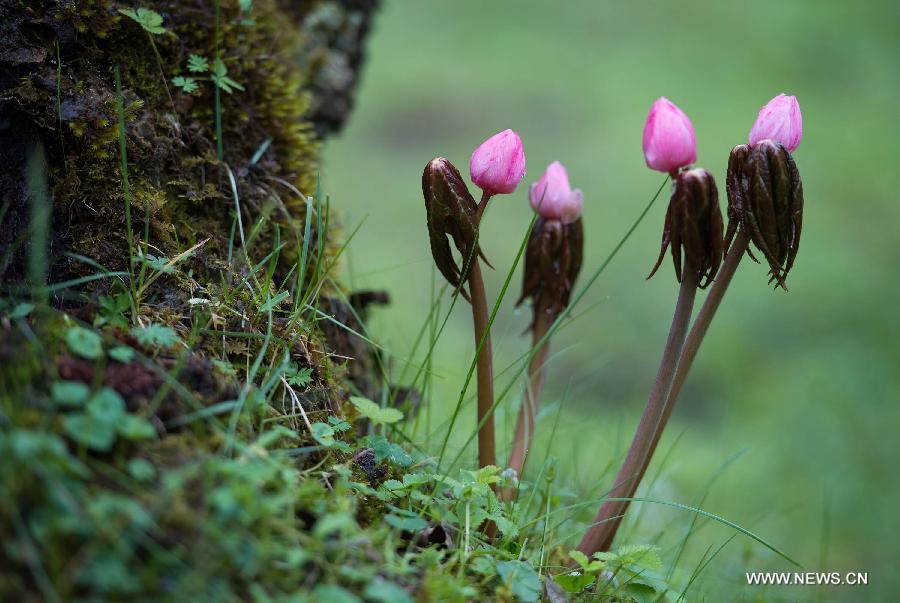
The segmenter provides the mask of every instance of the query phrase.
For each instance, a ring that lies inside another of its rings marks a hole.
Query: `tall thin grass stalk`
[[[124,104],[122,90],[120,68],[115,67],[114,72],[116,96],[116,104],[118,123],[118,133],[120,156],[120,168],[122,180],[124,208],[126,223],[126,233],[128,245],[128,267],[131,309],[133,322],[137,322],[139,299],[134,272],[135,250],[131,210],[131,198],[128,171],[128,164],[125,125]]]
[[[522,477],[535,431],[535,418],[539,410],[544,378],[544,369],[549,353],[549,340],[542,342],[553,323],[553,317],[545,312],[539,311],[536,317],[532,331],[532,345],[538,350],[530,360],[527,368],[528,382],[518,416],[514,438],[507,466],[515,471],[517,476]],[[519,490],[515,487],[509,487],[503,492],[505,500],[513,500]]]
[[[51,208],[46,178],[46,163],[43,145],[39,142],[34,148],[30,149],[27,161],[27,181],[31,203],[29,227],[30,247],[28,262],[29,279],[33,298],[36,303],[46,304],[48,297],[47,286],[47,258],[49,239]]]
[[[698,272],[695,267],[685,263],[673,319],[653,387],[643,414],[625,459],[617,475],[615,485],[609,494],[609,498],[600,508],[591,527],[583,537],[578,549],[588,555],[598,551],[608,551],[630,502],[650,462],[661,432],[664,428],[669,415],[667,411],[667,400],[690,321],[698,283]]]

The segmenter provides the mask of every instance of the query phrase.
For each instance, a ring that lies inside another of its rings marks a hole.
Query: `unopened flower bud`
[[[542,218],[549,220],[560,220],[565,223],[570,223],[578,219],[581,215],[583,203],[583,193],[578,189],[572,191],[566,170],[560,162],[556,161],[549,164],[541,178],[529,187],[529,199],[532,206]]]
[[[470,175],[473,182],[489,196],[497,194],[508,194],[514,191],[525,174],[525,157],[521,139],[513,130],[507,129],[489,138],[473,151],[470,162]]]
[[[798,250],[802,224],[803,202],[802,184],[798,170],[791,154],[785,146],[770,139],[764,139],[752,146],[738,145],[732,150],[728,166],[727,181],[729,223],[725,246],[729,248],[739,226],[745,231],[753,244],[765,257],[770,267],[770,281],[786,289],[785,280],[794,263]]]
[[[517,305],[521,304],[527,297],[532,299],[533,313],[534,319],[543,314],[554,320],[568,305],[573,287],[581,268],[583,256],[583,221],[579,218],[565,224],[562,220],[537,217],[527,242],[522,293]]]
[[[672,174],[679,169],[695,162],[697,156],[695,132],[690,119],[673,103],[663,96],[653,103],[646,120],[643,133],[643,149],[646,163],[651,169]]]
[[[480,252],[477,245],[477,205],[465,184],[459,172],[447,158],[438,157],[429,162],[423,173],[422,182],[430,244],[436,266],[449,283],[461,292],[467,300],[468,296],[462,285],[467,278],[470,266],[476,260],[475,254]],[[448,237],[452,239],[462,257],[461,265],[457,265],[450,247]]]
[[[678,281],[682,280],[682,268],[692,271],[700,288],[704,288],[712,282],[722,262],[724,250],[723,221],[718,199],[717,187],[711,174],[703,169],[692,169],[681,173],[676,177],[666,216],[659,257],[648,278],[653,276],[663,261],[667,247],[671,246],[671,252]]]
[[[749,133],[749,144],[753,146],[763,140],[769,139],[781,144],[792,154],[800,144],[802,136],[802,117],[799,104],[795,96],[788,96],[782,93],[775,97],[759,110],[758,116]]]

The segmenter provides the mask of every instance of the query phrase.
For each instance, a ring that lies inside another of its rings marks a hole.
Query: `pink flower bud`
[[[561,162],[555,161],[549,164],[541,178],[529,187],[529,197],[531,205],[543,219],[557,219],[567,224],[577,220],[581,215],[583,203],[583,193],[578,189],[572,191],[566,171]]]
[[[673,103],[664,97],[660,97],[653,104],[648,114],[643,133],[643,150],[648,167],[661,172],[672,173],[696,161],[696,140],[693,125],[687,116]]]
[[[470,162],[470,174],[472,181],[488,195],[512,193],[525,174],[525,157],[521,139],[513,130],[507,129],[489,138],[473,151]]]
[[[799,104],[795,96],[788,96],[782,93],[775,97],[759,110],[758,116],[749,134],[749,145],[754,145],[762,140],[769,139],[782,144],[791,154],[799,146],[802,136],[802,118]]]

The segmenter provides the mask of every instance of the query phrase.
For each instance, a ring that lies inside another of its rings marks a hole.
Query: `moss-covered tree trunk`
[[[196,269],[205,274],[227,255],[233,218],[239,205],[244,223],[251,226],[262,212],[273,212],[280,224],[302,223],[306,205],[298,193],[315,193],[317,148],[322,136],[341,126],[349,111],[373,1],[258,0],[254,1],[150,0],[142,4],[104,0],[1,0],[0,5],[0,177],[3,219],[0,223],[0,280],[21,280],[31,244],[26,233],[30,214],[25,159],[37,147],[44,151],[53,206],[51,279],[68,278],[96,272],[66,253],[89,257],[111,271],[124,269],[128,258],[124,191],[120,166],[115,70],[121,71],[131,209],[135,239],[149,229],[147,242],[166,258],[208,238],[197,258]]]

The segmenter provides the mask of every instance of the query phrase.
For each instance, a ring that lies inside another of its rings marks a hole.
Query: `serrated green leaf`
[[[199,86],[194,78],[183,76],[177,76],[171,80],[173,84],[184,92],[190,94],[199,89]]]
[[[403,413],[397,409],[389,408],[382,408],[374,402],[366,398],[354,396],[350,396],[350,401],[359,411],[362,414],[371,420],[374,424],[392,424],[400,421],[403,417]]]
[[[163,19],[161,15],[155,11],[144,8],[137,8],[136,10],[128,9],[119,9],[119,13],[123,14],[136,22],[145,30],[152,34],[156,35],[165,34],[167,30],[162,25]]]
[[[372,448],[376,456],[376,460],[380,462],[385,460],[401,468],[409,467],[413,462],[412,457],[400,446],[389,441],[383,436],[369,436],[366,442],[368,447]]]
[[[69,348],[73,353],[86,359],[93,360],[98,358],[103,354],[101,337],[95,332],[79,326],[73,326],[67,330],[65,338]]]
[[[209,66],[208,59],[202,55],[190,54],[188,60],[187,67],[190,72],[195,73],[203,73],[209,71]]]

